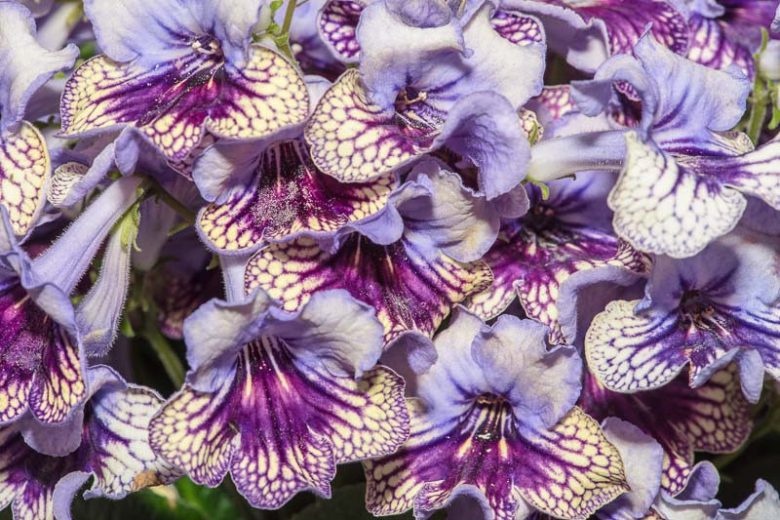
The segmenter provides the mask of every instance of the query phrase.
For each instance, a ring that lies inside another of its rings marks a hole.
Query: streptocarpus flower
[[[31,124],[23,120],[26,108],[32,96],[56,72],[70,67],[79,53],[74,44],[53,53],[37,43],[35,23],[30,12],[19,3],[2,1],[0,5],[0,203],[6,208],[16,236],[25,236],[34,225],[46,201],[46,186],[51,173],[50,156],[45,142],[39,131]]]
[[[677,261],[664,257],[657,258],[643,301],[615,300],[594,319],[585,339],[585,350],[591,369],[603,384],[614,391],[629,392],[661,387],[670,381],[688,365],[690,386],[700,386],[718,369],[734,359],[741,366],[741,384],[746,396],[754,402],[760,396],[765,371],[775,379],[780,379],[780,309],[777,304],[780,293],[777,245],[764,237],[740,231],[716,241],[696,257]]]
[[[358,62],[360,48],[357,32],[361,14],[367,6],[380,0],[326,0],[320,10],[317,21],[317,27],[323,40],[335,56],[345,63]],[[522,45],[543,42],[544,34],[538,21],[531,17],[518,12],[502,9],[500,5],[491,14],[491,23],[498,34],[513,43]],[[471,0],[462,2],[460,0],[447,2],[451,10],[450,15],[461,20],[463,24],[467,23],[474,10],[482,2]],[[404,9],[413,10],[416,6],[409,4]],[[400,1],[394,3],[401,6]],[[446,12],[441,16],[447,17]],[[419,5],[426,6],[425,2]],[[391,0],[390,5],[394,4]]]
[[[197,230],[205,243],[220,254],[250,253],[269,243],[288,241],[299,236],[319,238],[330,237],[346,224],[370,217],[383,209],[397,181],[393,174],[386,174],[367,182],[346,184],[322,173],[311,160],[308,147],[302,137],[263,145],[230,145],[209,149],[195,169],[195,177],[201,169],[214,176],[215,170],[222,170],[226,176],[245,181],[231,189],[223,202],[206,205],[197,216]]]
[[[723,453],[736,450],[745,442],[752,428],[750,405],[741,393],[736,367],[731,366],[718,372],[707,382],[698,388],[690,389],[684,376],[676,378],[666,385],[657,389],[630,394],[611,392],[589,371],[585,374],[583,390],[577,405],[597,419],[616,417],[634,425],[655,439],[663,449],[663,475],[661,479],[661,489],[672,495],[677,495],[685,487],[694,464],[694,452]]]
[[[103,272],[113,283],[105,282],[102,291],[93,293],[84,302],[91,302],[88,308],[83,305],[74,311],[69,296],[85,271],[114,223],[136,201],[139,178],[127,178],[117,181],[92,203],[58,240],[32,261],[16,242],[7,226],[2,234],[0,263],[0,425],[19,419],[28,409],[37,420],[43,423],[59,423],[66,419],[77,405],[85,399],[88,391],[83,375],[85,364],[85,342],[98,351],[110,341],[114,331],[105,331],[106,324],[111,324],[121,310],[126,285],[117,284],[117,270],[122,268],[121,250],[106,263]]]
[[[463,187],[457,175],[440,169],[438,163],[430,161],[420,164],[404,185],[391,195],[387,207],[372,218],[344,227],[329,244],[319,244],[311,239],[298,239],[288,243],[274,244],[259,251],[250,259],[246,272],[246,289],[251,290],[258,286],[283,303],[285,309],[291,311],[299,308],[318,291],[339,288],[349,291],[355,298],[372,306],[385,329],[385,339],[388,344],[411,331],[430,338],[455,305],[487,288],[492,278],[488,265],[478,260],[494,241],[498,230],[499,216],[483,199],[475,196]]]
[[[681,258],[691,256],[702,250],[709,242],[734,228],[746,207],[746,194],[758,197],[775,208],[780,208],[780,142],[772,141],[754,151],[745,135],[728,133],[742,117],[750,88],[749,81],[739,73],[713,70],[673,54],[646,36],[636,46],[634,52],[638,60],[628,56],[616,56],[600,69],[594,81],[576,82],[575,97],[584,113],[593,115],[607,109],[613,94],[612,81],[628,80],[642,97],[642,115],[637,132],[626,134],[626,152],[614,145],[613,153],[626,155],[621,174],[607,202],[615,212],[614,225],[618,234],[640,250]]]
[[[76,493],[90,477],[95,477],[92,486],[85,494],[86,498],[103,497],[118,499],[146,487],[168,483],[179,477],[177,471],[154,454],[147,439],[149,421],[162,404],[162,398],[152,390],[126,383],[107,366],[90,367],[88,373],[91,397],[83,406],[83,421],[75,421],[73,428],[77,441],[75,450],[63,456],[52,456],[39,453],[28,446],[18,423],[0,427],[0,510],[11,505],[14,518],[20,520],[69,520],[71,503]],[[58,437],[63,435],[60,429],[37,425],[35,435],[46,437]]]
[[[262,291],[255,291],[250,297],[232,304],[215,299],[201,307],[186,321],[184,331],[191,368],[186,386],[171,398],[150,425],[150,442],[156,452],[187,472],[195,482],[215,487],[229,471],[238,490],[255,507],[277,509],[303,489],[328,497],[337,464],[392,453],[408,436],[408,417],[404,397],[404,380],[383,366],[374,366],[382,351],[382,328],[367,305],[354,301],[344,290],[316,294],[299,313],[285,313]]]
[[[139,3],[127,1],[86,0],[85,12],[92,21],[100,46],[106,54],[91,59],[77,69],[68,82],[61,102],[62,132],[65,136],[83,136],[124,127],[135,128],[172,162],[185,161],[208,132],[214,136],[235,139],[262,138],[293,125],[302,123],[308,111],[308,95],[302,79],[294,67],[276,52],[251,42],[251,29],[257,20],[262,2],[258,0],[218,1],[196,0],[184,3],[171,0]],[[124,132],[116,146],[124,145],[131,135]]]
[[[552,344],[573,343],[576,335],[576,303],[579,290],[585,286],[605,281],[628,285],[649,271],[649,259],[615,236],[610,227],[610,213],[606,205],[606,196],[613,183],[607,174],[596,173],[578,175],[576,180],[559,180],[550,185],[551,193],[545,200],[536,188],[532,192],[532,207],[524,217],[504,223],[500,237],[483,259],[490,267],[494,277],[492,287],[469,299],[468,308],[484,319],[491,319],[502,313],[517,296],[527,316],[549,326],[549,340]]]
[[[575,350],[562,347],[547,352],[544,325],[503,315],[492,328],[485,325],[480,319],[462,310],[457,310],[449,326],[434,339],[438,360],[427,372],[417,377],[419,403],[412,402],[411,436],[396,454],[365,462],[368,509],[378,515],[398,514],[411,508],[421,517],[446,506],[461,494],[477,498],[489,519],[524,519],[536,509],[559,518],[583,519],[627,490],[622,461],[616,448],[608,442],[596,421],[574,406],[579,391],[581,362]]]
[[[536,16],[543,22],[551,49],[566,57],[573,66],[589,72],[594,71],[611,55],[630,54],[634,46],[648,29],[654,38],[673,52],[684,55],[689,47],[690,32],[684,11],[676,0],[502,0],[501,7],[510,8]]]
[[[689,59],[716,69],[726,69],[734,64],[751,77],[755,69],[753,55],[761,45],[761,28],[769,29],[778,7],[777,0],[688,0],[691,12],[688,21],[691,31],[691,44],[687,55]]]
[[[491,5],[483,4],[463,28],[444,3],[426,0],[427,9],[406,13],[401,2],[382,1],[371,4],[363,12],[357,36],[363,51],[359,70],[347,70],[323,96],[306,127],[305,136],[311,146],[313,162],[325,173],[345,182],[364,182],[407,164],[428,152],[445,146],[479,168],[478,189],[491,200],[516,188],[524,177],[529,148],[516,110],[541,90],[545,44],[514,45],[497,34],[490,23]]]
[[[650,512],[663,519],[709,520],[717,517],[722,504],[716,498],[720,482],[720,478],[716,469],[711,463],[704,461],[694,466],[689,475],[686,487],[674,496],[670,496],[667,492],[661,490]],[[654,518],[651,514],[649,518]]]

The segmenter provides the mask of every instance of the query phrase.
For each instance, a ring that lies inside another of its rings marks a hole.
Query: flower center
[[[475,398],[461,426],[463,433],[470,433],[473,439],[483,442],[494,442],[506,437],[514,436],[515,429],[514,424],[514,415],[510,403],[503,397],[492,394],[483,394]]]
[[[709,331],[715,333],[724,332],[728,330],[729,322],[717,309],[708,297],[699,291],[693,290],[684,292],[680,305],[681,313],[681,323],[689,329],[695,329],[701,331]]]
[[[219,40],[209,35],[204,35],[192,41],[191,45],[193,50],[198,53],[211,56],[218,55],[222,55],[222,49]]]

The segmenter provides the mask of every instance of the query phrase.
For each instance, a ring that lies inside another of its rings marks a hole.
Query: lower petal
[[[39,131],[31,124],[23,122],[17,131],[0,135],[0,202],[8,211],[8,216],[16,236],[24,236],[33,228],[45,203],[47,181],[51,172],[50,160],[45,141]]]
[[[385,339],[388,343],[406,331],[418,331],[430,337],[455,305],[463,301],[470,295],[481,291],[490,283],[491,275],[488,266],[481,262],[462,264],[440,254],[434,258],[425,258],[410,242],[402,241],[386,246],[378,246],[354,233],[334,255],[318,247],[313,240],[302,239],[286,244],[275,244],[257,253],[248,263],[245,281],[247,292],[259,286],[284,303],[284,308],[291,311],[299,308],[317,291],[339,288],[346,289],[357,299],[374,307],[385,329]]]
[[[85,399],[87,392],[86,386],[83,376],[83,365],[79,347],[61,326],[52,325],[51,342],[44,350],[41,366],[36,374],[34,383],[30,391],[29,404],[32,414],[40,421],[46,423],[55,423],[63,421],[72,411],[75,407]]]
[[[328,0],[321,9],[317,21],[319,33],[330,49],[339,59],[346,63],[351,63],[356,61],[361,48],[356,36],[356,30],[360,15],[364,7],[364,2],[360,0]]]
[[[694,13],[689,20],[691,31],[690,45],[687,56],[690,60],[716,69],[725,70],[732,66],[736,66],[750,77],[753,73],[754,65],[751,50],[739,41],[735,41],[730,38],[724,22],[710,18]]]
[[[739,220],[746,206],[746,200],[741,194],[727,187],[716,178],[708,175],[700,175],[694,170],[680,165],[671,157],[652,146],[639,141],[635,134],[628,134],[626,138],[627,144],[627,156],[624,169],[608,200],[609,207],[615,211],[614,224],[616,232],[638,249],[650,253],[665,254],[675,258],[683,258],[695,255],[713,240],[731,231]]]

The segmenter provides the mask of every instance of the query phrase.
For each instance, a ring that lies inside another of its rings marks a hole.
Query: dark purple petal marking
[[[524,499],[539,510],[559,518],[586,518],[597,509],[627,490],[622,462],[616,448],[607,441],[596,421],[576,407],[548,432],[519,428],[510,406],[501,400],[484,397],[476,400],[462,417],[437,423],[420,410],[413,414],[410,439],[397,453],[383,458],[364,462],[367,484],[367,508],[376,515],[399,514],[413,507],[420,512],[430,512],[446,505],[461,485],[474,486],[487,497],[487,503],[497,519],[514,519]]]
[[[562,344],[574,338],[565,338],[559,322],[558,300],[560,287],[569,277],[578,272],[603,268],[609,266],[640,275],[649,271],[649,259],[610,233],[558,218],[557,212],[566,213],[566,205],[577,201],[552,200],[547,203],[537,204],[523,219],[504,226],[498,240],[484,258],[494,275],[493,286],[469,300],[468,308],[486,320],[492,319],[502,313],[517,295],[528,317],[544,323],[550,328],[549,339],[553,344]]]
[[[627,138],[627,155],[624,169],[608,199],[609,207],[615,211],[614,226],[617,233],[638,249],[650,253],[666,254],[676,258],[683,258],[695,255],[714,239],[727,233],[734,228],[745,209],[746,201],[743,195],[727,186],[725,181],[693,164],[682,162],[648,144],[642,143],[634,133],[628,133]]]
[[[668,2],[664,0],[601,0],[593,1],[565,0],[556,0],[547,3],[554,3],[573,9],[586,20],[596,18],[604,21],[608,32],[611,54],[631,53],[634,46],[645,31],[646,25],[651,24],[651,33],[656,40],[678,54],[685,54],[689,44],[689,31],[686,18]]]
[[[455,305],[489,286],[492,276],[486,264],[480,261],[468,264],[459,263],[440,253],[435,258],[427,258],[410,242],[403,240],[387,246],[379,246],[354,233],[334,255],[320,249],[312,239],[299,239],[287,244],[275,244],[258,252],[247,265],[245,284],[247,291],[260,287],[282,302],[285,309],[291,311],[298,309],[317,291],[340,288],[349,291],[353,297],[374,307],[378,318],[385,328],[385,338],[388,343],[406,331],[419,331],[430,338]]]
[[[95,478],[90,493],[116,499],[149,486],[169,483],[179,477],[178,472],[154,455],[147,440],[149,420],[163,402],[158,395],[144,388],[130,387],[123,390],[107,389],[100,390],[87,405],[82,433],[82,443],[75,451],[64,457],[46,456],[35,451],[26,444],[17,427],[13,425],[0,428],[0,510],[11,504],[16,519],[35,520],[49,520],[53,518],[53,491],[59,480],[73,472],[91,473]]]
[[[361,48],[356,37],[356,30],[360,15],[365,7],[365,2],[361,0],[328,0],[320,11],[318,19],[318,27],[321,37],[327,42],[338,58],[347,63],[356,61]]]
[[[46,200],[46,185],[51,172],[50,160],[45,141],[38,130],[31,124],[23,122],[15,132],[10,132],[0,136],[0,204],[6,207],[14,232],[18,236],[24,236],[34,226]]]
[[[19,417],[29,408],[37,419],[45,423],[59,423],[86,397],[86,386],[83,379],[81,358],[77,347],[65,330],[34,304],[24,289],[18,285],[11,285],[0,294],[0,423],[6,423]]]
[[[402,95],[395,111],[382,109],[369,101],[357,69],[351,69],[344,73],[325,94],[316,107],[305,129],[305,137],[311,148],[312,160],[321,171],[343,182],[365,182],[397,168],[428,151],[441,127],[442,117],[420,98],[408,99]]]
[[[308,95],[304,82],[295,69],[274,51],[258,46],[252,46],[247,65],[240,70],[225,64],[220,52],[194,52],[172,62],[163,63],[151,70],[132,63],[116,63],[102,55],[89,60],[77,69],[66,85],[61,104],[63,134],[76,135],[127,124],[137,126],[171,161],[184,162],[201,141],[205,129],[220,137],[248,139],[264,137],[282,128],[303,122],[308,112]]]
[[[751,49],[746,46],[738,39],[733,39],[725,22],[704,17],[694,12],[689,21],[691,29],[691,43],[687,56],[691,60],[709,67],[723,70],[733,65],[744,71],[747,75],[752,76],[754,71],[754,65]]]
[[[497,10],[491,19],[491,23],[496,32],[504,38],[513,43],[520,45],[527,45],[535,43],[543,43],[544,39],[544,33],[538,21],[531,17],[510,11]]]
[[[158,311],[158,322],[162,333],[169,338],[179,340],[183,339],[183,321],[201,305],[205,303],[210,299],[222,296],[222,289],[221,278],[218,270],[201,270],[193,275],[185,274],[174,269],[164,269],[154,285],[157,289],[154,296]]]
[[[391,453],[409,436],[403,379],[384,367],[375,367],[358,381],[346,376],[335,376],[324,368],[309,366],[294,358],[284,343],[276,338],[264,337],[245,346],[237,361],[233,378],[225,382],[216,394],[201,393],[187,386],[172,398],[150,425],[150,441],[156,451],[179,467],[185,469],[196,482],[215,487],[229,470],[237,488],[254,507],[279,508],[299,491],[310,489],[328,497],[336,464]]]
[[[568,114],[576,111],[577,109],[572,99],[569,85],[557,85],[555,86],[545,86],[541,94],[530,101],[530,106],[539,113],[543,110],[549,118],[554,121],[559,119]]]
[[[587,376],[579,405],[598,420],[613,416],[629,421],[657,440],[664,447],[665,454],[662,487],[673,496],[679,493],[685,486],[694,462],[694,452],[724,453],[734,451],[744,443],[752,429],[751,408],[741,391],[736,366],[732,365],[714,374],[708,382],[696,389],[691,389],[685,376],[681,375],[665,386],[653,391],[630,394],[611,392],[592,375]]]
[[[333,233],[348,223],[362,219],[374,214],[384,207],[395,184],[395,177],[391,174],[381,176],[369,183],[342,184],[317,170],[311,161],[307,147],[301,141],[289,141],[274,145],[264,152],[252,179],[243,189],[236,190],[224,204],[211,204],[200,213],[198,220],[199,230],[211,247],[219,251],[236,252],[254,249],[268,242],[284,241],[295,235]]]

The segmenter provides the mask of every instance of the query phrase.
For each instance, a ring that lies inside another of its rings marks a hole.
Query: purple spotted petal
[[[360,50],[360,46],[357,40],[356,33],[359,18],[367,2],[363,0],[328,0],[320,11],[317,22],[321,37],[326,43],[333,54],[346,63],[356,62]]]
[[[310,160],[308,149],[304,143],[296,140],[275,144],[265,150],[258,160],[252,176],[244,188],[234,190],[224,204],[213,204],[203,208],[198,217],[198,230],[209,246],[223,253],[251,252],[269,242],[285,241],[300,235],[315,236],[331,235],[346,224],[371,216],[383,208],[396,182],[393,175],[385,175],[370,182],[345,185],[321,173]]]
[[[608,200],[609,206],[615,213],[614,226],[617,233],[641,251],[664,254],[677,258],[690,257],[701,251],[713,240],[729,232],[736,226],[746,207],[746,199],[735,187],[742,183],[746,192],[761,193],[765,199],[777,197],[775,184],[779,178],[771,171],[761,170],[774,159],[757,158],[755,164],[751,164],[750,159],[745,160],[745,169],[724,175],[719,172],[720,165],[732,164],[740,159],[718,161],[696,160],[686,161],[677,159],[650,143],[642,143],[633,132],[626,135],[627,157],[618,181]],[[767,147],[770,154],[774,147]],[[728,178],[733,175],[734,183]]]
[[[780,319],[776,303],[779,290],[776,270],[777,252],[773,245],[760,242],[750,235],[734,234],[711,245],[701,254],[686,261],[674,261],[667,258],[657,259],[651,278],[646,298],[641,303],[618,300],[611,302],[603,313],[595,318],[585,338],[585,347],[590,367],[606,386],[617,391],[634,391],[659,387],[667,383],[686,366],[690,364],[690,385],[695,386],[702,384],[710,374],[742,351],[759,354],[738,359],[743,365],[743,376],[757,379],[743,382],[747,396],[754,396],[763,376],[760,364],[775,378],[779,375],[780,352],[777,348]],[[762,273],[759,282],[754,273]]]
[[[50,158],[45,141],[39,131],[31,124],[24,122],[14,132],[4,132],[0,137],[0,202],[6,209],[15,234],[24,237],[34,226],[46,202],[46,188],[51,172]]]
[[[449,313],[453,306],[485,288],[491,279],[490,269],[482,262],[467,264],[457,262],[440,253],[431,258],[421,255],[414,243],[404,240],[385,246],[376,245],[357,234],[352,234],[335,253],[328,253],[310,239],[299,239],[286,244],[274,244],[258,252],[247,265],[245,284],[247,291],[260,287],[282,302],[286,310],[297,310],[316,292],[328,289],[344,288],[356,298],[374,307],[385,329],[385,340],[389,343],[406,331],[418,331],[430,337]]]
[[[545,86],[541,94],[530,101],[529,106],[532,110],[536,111],[542,124],[546,126],[547,124],[557,120],[568,114],[576,111],[577,107],[572,99],[569,85],[558,85],[554,86]]]
[[[517,296],[527,316],[543,323],[550,328],[550,342],[554,344],[572,343],[577,330],[563,330],[562,322],[569,325],[569,316],[563,316],[559,301],[565,304],[577,295],[578,288],[601,281],[609,281],[627,284],[648,271],[648,259],[614,236],[604,221],[603,207],[606,184],[604,174],[595,176],[581,176],[576,182],[562,181],[554,184],[551,197],[546,201],[539,199],[526,216],[519,220],[504,225],[501,235],[484,259],[493,271],[494,279],[492,286],[469,300],[469,308],[485,319],[491,319],[502,313]]]
[[[48,423],[60,422],[86,397],[86,386],[82,373],[84,361],[74,340],[64,327],[55,322],[31,300],[26,290],[17,283],[7,284],[0,295],[0,315],[3,321],[0,344],[0,423],[8,423],[18,418],[29,408],[38,420]]]
[[[150,425],[150,439],[155,451],[186,471],[197,482],[215,487],[229,470],[238,489],[254,507],[278,508],[301,490],[312,490],[323,496],[330,496],[330,480],[334,477],[336,464],[392,452],[408,435],[408,420],[403,395],[403,380],[384,367],[373,368],[357,381],[345,376],[338,377],[316,365],[308,365],[295,357],[284,341],[274,337],[265,336],[244,347],[237,359],[232,375],[216,393],[201,393],[187,386],[173,397]]]
[[[156,393],[144,388],[124,385],[114,382],[98,390],[87,405],[80,446],[74,452],[62,457],[54,457],[41,454],[27,446],[15,425],[0,427],[0,507],[11,503],[15,517],[33,520],[52,518],[52,511],[56,510],[59,518],[65,518],[74,495],[90,475],[94,476],[93,485],[85,496],[104,496],[116,499],[149,486],[168,483],[178,477],[176,471],[155,456],[147,440],[147,428],[152,415],[159,409],[162,400]],[[103,366],[92,371],[108,370]]]
[[[495,11],[491,19],[491,23],[493,27],[499,35],[513,43],[520,45],[539,44],[544,42],[544,31],[542,26],[539,21],[532,17],[511,11],[501,10],[500,9]]]
[[[664,472],[661,482],[662,489],[673,495],[680,493],[685,486],[694,462],[694,451],[722,453],[736,450],[746,439],[752,429],[751,407],[740,391],[740,384],[736,367],[732,365],[714,375],[710,381],[696,389],[691,389],[683,375],[663,387],[653,391],[628,394],[610,392],[590,372],[586,376],[585,383],[579,404],[585,411],[597,418],[616,417],[633,424],[660,443],[664,450]]]
[[[286,127],[302,123],[308,111],[308,95],[302,78],[286,60],[271,50],[258,46],[250,47],[250,58],[244,67],[239,69],[224,61],[217,41],[213,38],[207,41],[195,40],[192,44],[194,50],[175,61],[163,62],[150,69],[134,63],[117,63],[104,56],[97,56],[79,67],[67,83],[61,105],[63,134],[69,136],[84,135],[125,125],[133,125],[170,160],[178,162],[185,160],[203,139],[206,130],[219,137],[238,139],[265,137]]]

